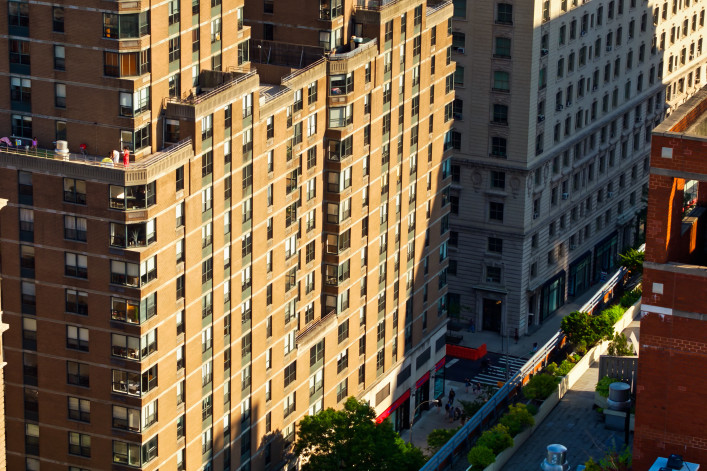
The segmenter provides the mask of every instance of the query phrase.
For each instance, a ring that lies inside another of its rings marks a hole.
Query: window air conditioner
[[[569,197],[569,193],[565,193],[567,192],[563,193],[562,194],[562,200],[567,200]]]

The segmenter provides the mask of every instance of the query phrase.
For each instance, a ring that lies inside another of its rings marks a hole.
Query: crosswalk
[[[508,357],[508,375],[506,375],[506,357],[501,357],[492,361],[487,371],[479,373],[472,378],[472,381],[491,386],[496,387],[500,384],[505,383],[506,379],[511,377],[525,364],[527,360],[510,356],[512,357]]]

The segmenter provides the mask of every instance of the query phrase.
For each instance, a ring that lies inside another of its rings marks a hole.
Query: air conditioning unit
[[[569,197],[569,193],[565,193],[567,192],[563,193],[562,192],[561,198],[562,196],[562,200],[567,200]]]
[[[570,244],[570,250],[573,250],[577,248],[577,245],[575,244]]]
[[[549,50],[545,48],[541,49],[541,56],[544,56],[548,54],[549,52]]]
[[[581,37],[584,37],[586,35],[586,31],[582,30],[580,34]]]
[[[592,90],[592,91],[596,91],[598,88],[598,86],[597,85],[593,85]]]
[[[220,33],[216,33],[215,36],[216,41],[219,41],[221,39],[221,35]]]
[[[545,116],[541,114],[539,114],[538,117],[538,122],[541,122],[545,120]]]
[[[556,111],[560,111],[563,110],[564,106],[561,104],[557,104],[556,107]]]
[[[539,212],[538,214],[537,212],[533,214],[533,219],[538,219],[539,217]]]
[[[461,54],[465,54],[465,48],[463,47],[457,47],[456,50],[456,52]]]
[[[609,197],[607,198],[612,198],[614,194],[614,192],[612,191],[608,191],[607,196]]]
[[[572,104],[572,102],[571,101],[567,101],[566,103],[566,107],[570,107]]]
[[[606,46],[606,51],[608,52],[612,51],[613,47],[611,46]]]

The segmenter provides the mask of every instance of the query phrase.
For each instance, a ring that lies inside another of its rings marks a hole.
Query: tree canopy
[[[302,467],[302,471],[350,471],[358,470],[403,471],[418,471],[425,461],[421,451],[401,439],[388,420],[379,424],[375,423],[376,415],[374,409],[353,397],[349,397],[346,401],[343,409],[337,410],[329,408],[313,416],[306,416],[298,424],[298,436],[294,449],[295,453],[303,457],[305,462]]]

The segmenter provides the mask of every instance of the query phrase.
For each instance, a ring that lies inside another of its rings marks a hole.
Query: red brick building
[[[648,469],[657,457],[678,453],[691,462],[707,464],[707,409],[704,402],[707,379],[704,374],[707,369],[707,252],[705,229],[707,206],[707,89],[702,89],[653,131],[652,142],[644,281],[638,374],[636,425],[634,444],[634,469]]]

